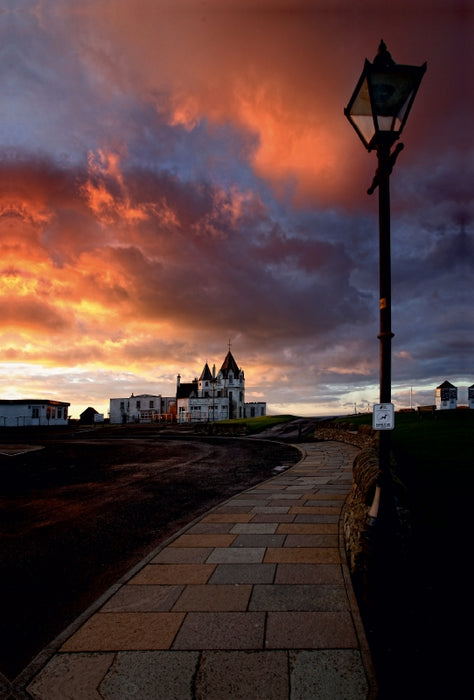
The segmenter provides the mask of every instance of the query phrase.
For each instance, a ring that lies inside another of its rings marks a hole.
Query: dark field
[[[272,476],[275,467],[293,465],[301,456],[295,447],[253,439],[168,437],[151,427],[138,426],[127,428],[108,428],[75,434],[67,429],[54,434],[47,430],[0,432],[0,443],[7,454],[0,454],[0,596],[1,642],[0,671],[12,680],[34,657],[37,653],[123,575],[163,541],[198,516],[238,492]],[[43,449],[15,455],[10,454],[15,445],[38,445]]]
[[[397,414],[391,438],[397,474],[405,485],[411,525],[407,545],[406,558],[399,562],[393,555],[394,546],[381,542],[380,548],[385,569],[374,573],[369,599],[365,601],[358,595],[360,607],[381,686],[380,700],[392,700],[427,697],[432,699],[464,697],[470,684],[471,644],[469,639],[472,602],[472,497],[474,486],[474,411],[460,409],[456,411],[438,411],[436,415],[421,418],[414,413]],[[347,419],[353,422],[371,424],[370,415]]]

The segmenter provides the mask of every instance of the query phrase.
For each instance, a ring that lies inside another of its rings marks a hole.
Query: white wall
[[[22,403],[0,403],[0,426],[12,427],[48,425],[55,426],[68,425],[68,404],[57,405],[46,400],[42,401],[39,400]]]

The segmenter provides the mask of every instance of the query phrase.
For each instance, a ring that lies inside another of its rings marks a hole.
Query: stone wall
[[[334,440],[351,444],[361,448],[367,447],[373,444],[376,434],[372,427],[368,425],[362,425],[358,426],[350,423],[342,423],[324,422],[317,425],[315,431],[315,438],[318,440]]]
[[[357,426],[347,423],[324,423],[316,427],[315,438],[319,440],[334,440],[351,444],[361,448],[354,461],[353,468],[353,486],[345,504],[342,519],[343,534],[349,569],[352,576],[364,576],[370,564],[370,535],[367,520],[367,515],[373,500],[377,478],[379,473],[378,440],[378,432],[368,425]],[[401,543],[406,540],[409,534],[409,515],[405,488],[394,472],[395,463],[392,456],[392,483],[399,529],[398,538]]]
[[[379,468],[379,458],[375,442],[372,437],[372,443],[361,449],[354,461],[353,468],[353,483],[351,492],[346,501],[342,517],[342,522],[345,547],[349,569],[353,576],[366,570],[368,564],[367,559],[367,514],[373,500]]]

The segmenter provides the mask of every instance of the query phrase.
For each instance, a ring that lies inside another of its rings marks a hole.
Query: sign
[[[372,427],[376,430],[390,430],[394,429],[394,405],[391,403],[386,403],[382,404],[375,404],[373,407],[373,414]]]

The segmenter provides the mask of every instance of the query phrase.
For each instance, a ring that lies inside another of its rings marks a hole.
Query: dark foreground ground
[[[295,447],[252,439],[172,437],[145,426],[84,432],[61,431],[55,434],[39,431],[1,433],[0,441],[6,454],[0,454],[0,616],[2,628],[0,642],[0,671],[12,681],[41,649],[149,552],[190,521],[237,492],[273,475],[275,467],[293,465],[301,456]],[[20,453],[34,444],[42,449]]]
[[[273,475],[275,467],[288,466],[299,460],[299,451],[288,445],[253,439],[201,438],[186,433],[173,436],[146,426],[117,427],[98,431],[47,433],[0,432],[0,446],[17,445],[18,454],[0,455],[0,671],[12,680],[51,640],[149,552],[177,530],[231,495]],[[398,455],[412,503],[412,535],[406,558],[393,557],[398,544],[380,537],[378,563],[363,589],[355,589],[380,683],[380,700],[464,697],[469,686],[472,535],[471,478],[446,478],[460,461],[459,440],[449,443],[453,455],[421,474],[411,462]],[[271,429],[264,437],[297,442],[310,426],[298,424]],[[43,447],[37,451],[21,454],[21,443]]]

